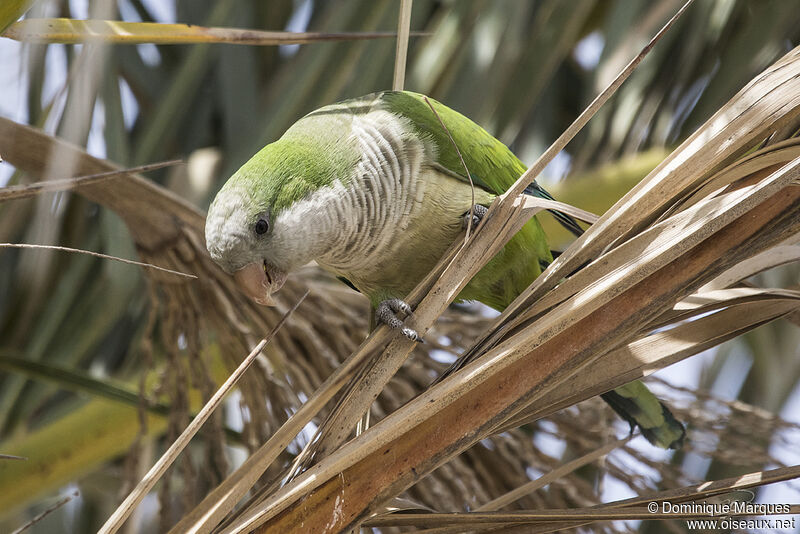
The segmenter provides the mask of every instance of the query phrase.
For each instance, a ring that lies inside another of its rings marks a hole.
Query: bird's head
[[[209,208],[205,226],[206,244],[211,257],[222,269],[233,276],[243,292],[261,305],[275,305],[271,295],[282,287],[289,271],[296,266],[292,258],[287,256],[281,245],[281,229],[276,227],[274,208],[268,190],[264,190],[265,183],[269,186],[270,178],[253,174],[246,165],[229,179],[217,195]]]
[[[307,135],[301,130],[298,135],[298,123],[279,140],[265,147],[239,169],[224,185],[210,206],[205,227],[206,244],[212,259],[224,270],[233,275],[243,292],[261,305],[274,305],[273,294],[281,288],[290,272],[319,257],[330,244],[328,219],[325,215],[327,195],[321,193],[332,189],[339,176],[352,171],[356,155],[352,150],[342,150],[342,139]]]

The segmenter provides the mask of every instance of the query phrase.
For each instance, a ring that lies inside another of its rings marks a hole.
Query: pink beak
[[[242,291],[260,305],[273,306],[276,304],[271,295],[278,291],[283,285],[286,279],[287,274],[273,268],[265,263],[252,263],[235,272],[233,276]]]

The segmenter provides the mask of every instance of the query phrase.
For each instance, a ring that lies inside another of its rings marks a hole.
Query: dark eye
[[[269,224],[266,219],[262,217],[256,222],[255,227],[255,232],[260,235],[265,234],[269,229]]]

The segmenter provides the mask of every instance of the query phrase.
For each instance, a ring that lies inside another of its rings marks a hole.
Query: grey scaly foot
[[[412,312],[411,307],[401,299],[394,298],[382,301],[377,307],[375,311],[375,315],[378,321],[387,325],[391,328],[399,330],[407,337],[412,340],[422,343],[423,341],[417,332],[411,328],[405,327],[403,321],[398,318],[395,313],[402,312],[409,316]]]
[[[477,204],[473,206],[472,213],[472,229],[476,228],[479,224],[488,211],[488,208],[482,205]],[[462,225],[463,229],[467,229],[469,222],[470,213],[468,210],[463,216]]]

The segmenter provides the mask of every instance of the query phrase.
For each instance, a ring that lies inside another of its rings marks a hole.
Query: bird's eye
[[[260,235],[265,234],[269,229],[269,224],[266,219],[262,217],[256,222],[255,227],[255,232]]]

